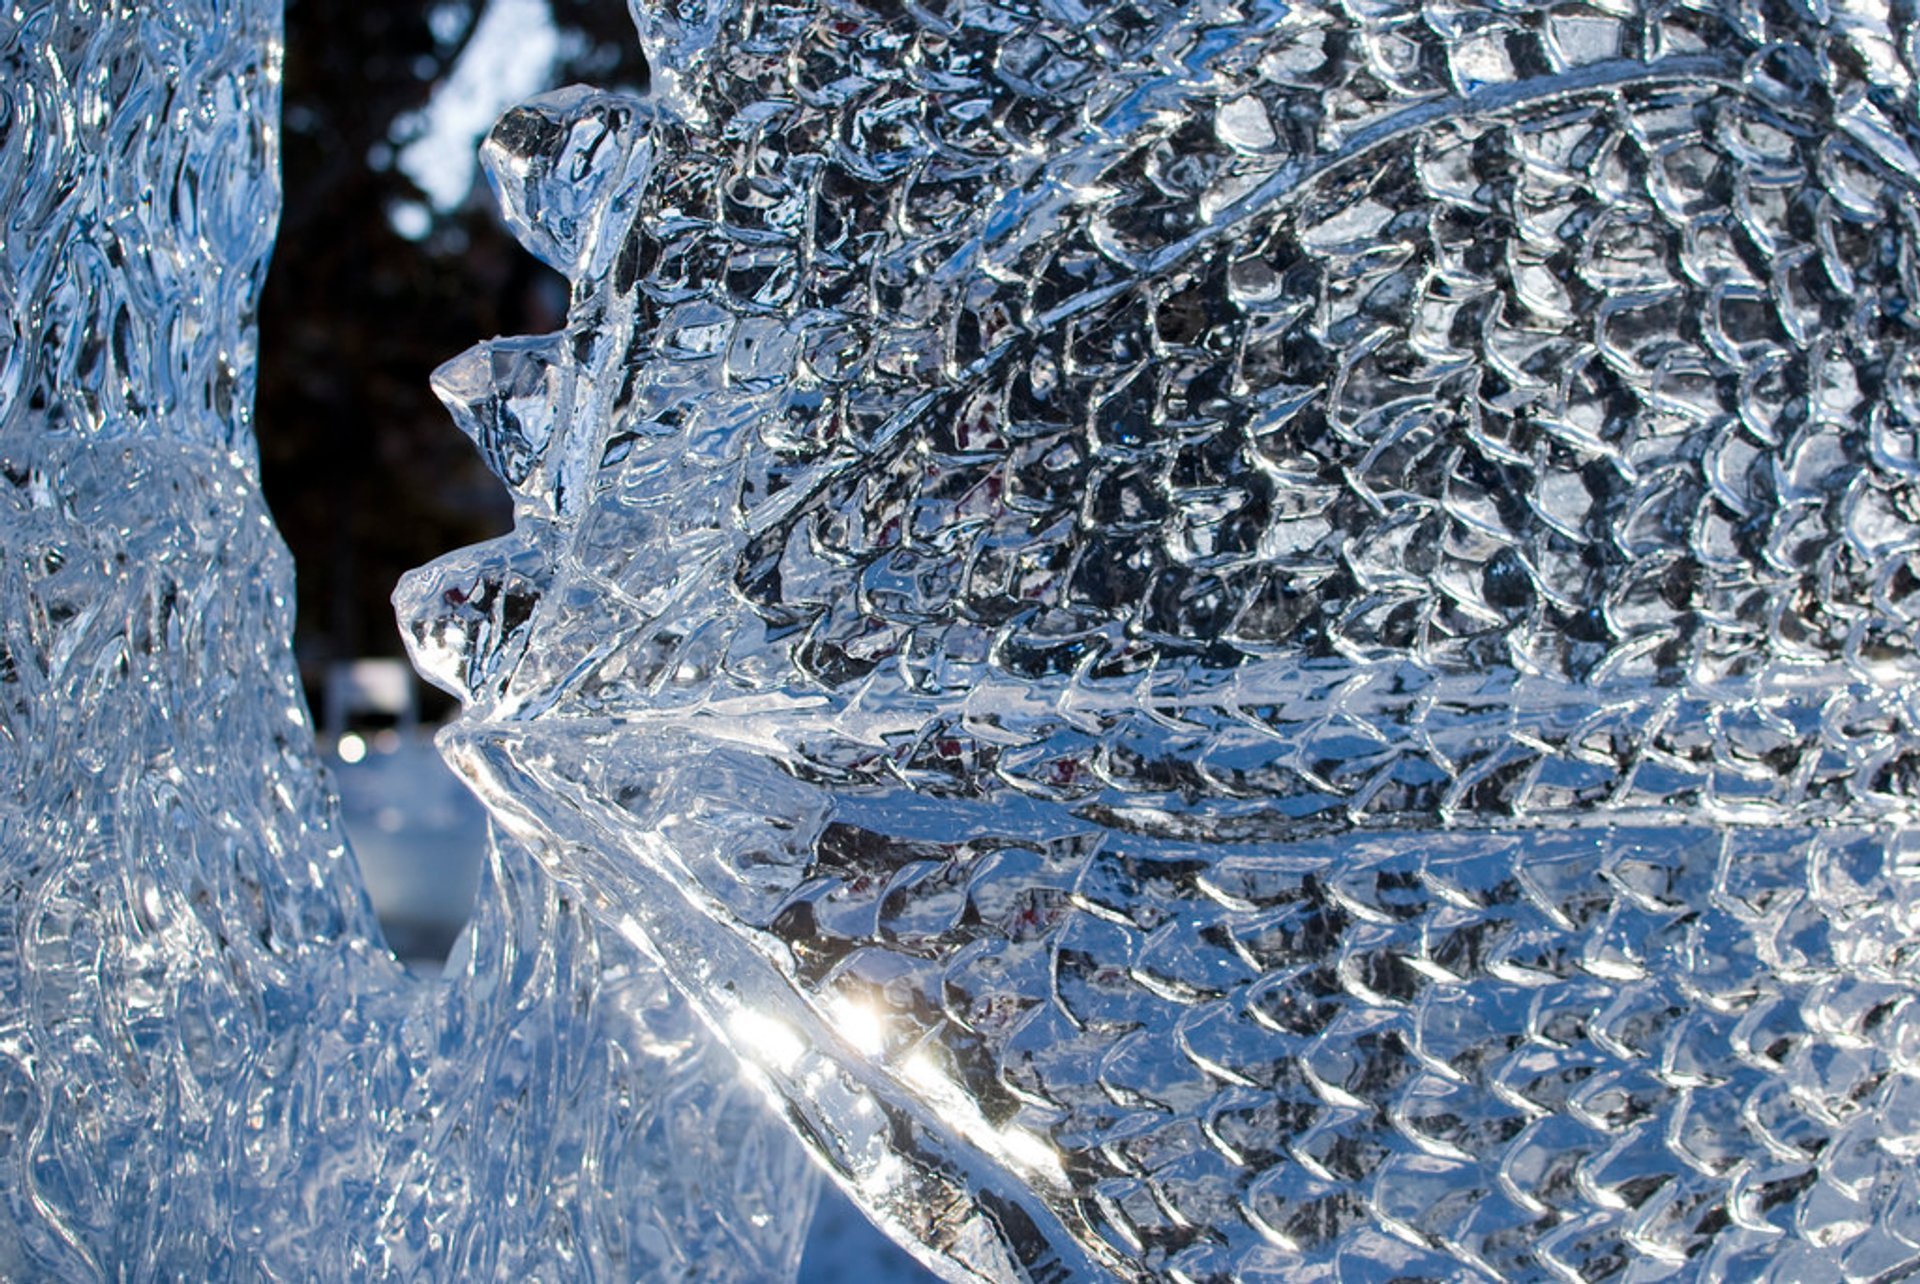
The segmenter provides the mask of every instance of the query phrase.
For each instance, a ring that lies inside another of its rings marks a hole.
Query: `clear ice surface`
[[[444,745],[506,824],[664,964],[779,1094],[825,1164],[881,1224],[952,1280],[1895,1280],[1920,1269],[1920,847],[1911,828],[1920,764],[1914,621],[1920,614],[1920,223],[1915,10],[1866,0],[939,0],[633,3],[655,80],[646,101],[572,88],[508,113],[484,148],[509,223],[574,290],[564,332],[482,343],[436,376],[444,400],[518,498],[515,533],[414,572],[396,596],[419,666],[469,706]]]
[[[759,1281],[792,1278],[812,1197],[811,1165],[652,962],[592,921],[519,842],[494,843],[466,947],[442,982],[415,982],[381,945],[314,744],[290,652],[292,568],[260,498],[251,425],[256,299],[277,219],[278,5],[264,0],[32,1],[0,11],[0,571],[0,1279],[685,1279]]]

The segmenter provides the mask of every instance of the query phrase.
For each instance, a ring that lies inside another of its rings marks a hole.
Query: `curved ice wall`
[[[399,594],[421,668],[470,703],[448,746],[502,816],[668,965],[782,1094],[827,1164],[885,1225],[955,1280],[1901,1279],[1920,1262],[1915,790],[1920,436],[1913,10],[1864,0],[1443,0],[634,3],[657,89],[644,103],[572,89],[509,114],[487,147],[510,222],[574,287],[564,333],[485,343],[440,372],[441,393],[519,499],[517,532],[416,572]]]
[[[258,0],[13,4],[0,20],[0,638],[0,1276],[9,1279],[782,1279],[793,1273],[813,1189],[804,1161],[649,962],[603,932],[511,841],[493,850],[465,960],[443,984],[412,982],[381,945],[315,752],[290,653],[292,568],[260,500],[252,434],[254,307],[277,216],[278,5]]]

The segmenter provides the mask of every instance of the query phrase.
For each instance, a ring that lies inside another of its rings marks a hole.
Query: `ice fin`
[[[488,467],[524,499],[536,499],[539,488],[528,486],[564,412],[563,394],[567,377],[564,334],[496,339],[475,345],[434,372],[431,385],[462,431],[476,443]]]
[[[531,253],[572,279],[591,273],[599,246],[616,247],[651,162],[652,148],[643,103],[632,97],[573,86],[542,95],[505,113],[482,146],[481,158],[511,231]]]

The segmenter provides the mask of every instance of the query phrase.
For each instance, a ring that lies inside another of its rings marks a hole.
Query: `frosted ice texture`
[[[1920,468],[1913,11],[1867,3],[1412,0],[1246,4],[1095,0],[636,4],[656,91],[644,102],[570,89],[507,115],[485,149],[510,222],[574,287],[563,333],[483,344],[440,372],[440,392],[519,499],[516,533],[417,571],[398,596],[422,668],[470,703],[449,747],[514,826],[555,836],[564,872],[654,946],[781,1093],[826,1163],[880,1221],[952,1279],[1897,1279],[1920,1267],[1915,648]]]
[[[313,744],[290,653],[292,569],[260,499],[252,433],[254,306],[277,214],[278,5],[252,0],[13,4],[0,19],[0,565],[0,1279],[790,1279],[813,1192],[807,1163],[654,966],[604,931],[512,841],[495,844],[465,954],[442,983],[414,982],[382,947]]]

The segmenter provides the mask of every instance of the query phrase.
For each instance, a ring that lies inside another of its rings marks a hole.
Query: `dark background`
[[[482,177],[457,208],[434,213],[424,235],[412,240],[395,230],[395,211],[413,216],[416,231],[429,202],[393,159],[415,117],[466,49],[482,6],[472,0],[396,3],[355,0],[290,0],[286,9],[283,152],[285,196],[278,247],[263,295],[257,426],[265,494],[296,561],[299,593],[295,646],[312,703],[318,709],[325,667],[332,660],[403,653],[388,597],[401,573],[454,549],[505,531],[511,520],[507,495],[430,392],[427,379],[435,367],[483,338],[558,329],[566,309],[566,283],[522,250],[504,230]],[[643,89],[648,75],[625,6],[617,0],[548,0],[563,52],[548,81]]]

